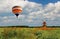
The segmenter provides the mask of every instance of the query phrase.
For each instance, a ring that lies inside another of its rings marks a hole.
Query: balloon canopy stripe
[[[18,9],[22,10],[22,8],[14,8],[11,10]]]
[[[15,9],[13,10],[12,10],[14,14],[19,13],[21,13],[23,11],[19,9]]]

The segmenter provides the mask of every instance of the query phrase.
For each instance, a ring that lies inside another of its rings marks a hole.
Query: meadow
[[[0,27],[0,39],[60,39],[60,28],[55,28],[51,30],[43,30],[39,27],[35,28],[37,27]]]

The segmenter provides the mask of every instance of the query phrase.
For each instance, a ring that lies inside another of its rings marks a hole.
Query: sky
[[[22,0],[0,0],[0,26],[12,26],[21,25],[34,26],[42,26],[44,24],[42,24],[45,19],[46,22],[48,27],[49,26],[60,26],[60,0],[24,0],[26,1]],[[23,11],[22,12],[21,14],[20,12],[20,16],[19,14],[18,20],[14,14],[13,15],[12,8],[14,6],[21,6]]]
[[[40,3],[44,5],[45,5],[49,3],[56,3],[58,1],[60,1],[60,0],[28,0],[32,2]]]

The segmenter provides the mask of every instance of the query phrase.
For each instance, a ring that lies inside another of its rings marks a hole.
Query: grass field
[[[60,39],[60,28],[58,28],[46,29],[45,30],[42,28],[43,29],[39,28],[31,28],[27,27],[29,28],[23,27],[3,27],[1,28],[0,29],[0,39]]]

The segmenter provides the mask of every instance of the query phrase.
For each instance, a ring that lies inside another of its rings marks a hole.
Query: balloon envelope
[[[12,11],[18,18],[18,16],[22,11],[22,10],[21,6],[16,6],[12,7]]]
[[[15,6],[12,8],[12,11],[14,14],[18,14],[22,12],[22,10],[21,6]]]

